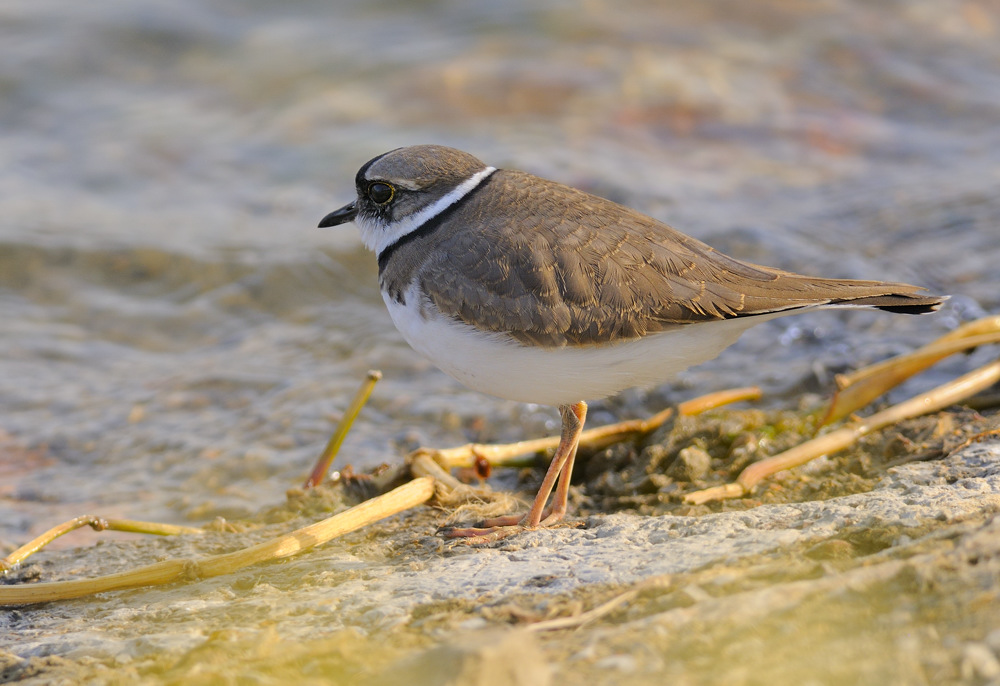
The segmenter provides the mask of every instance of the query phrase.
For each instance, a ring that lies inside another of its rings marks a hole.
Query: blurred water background
[[[742,259],[829,276],[906,280],[954,296],[944,312],[920,319],[877,313],[823,313],[761,325],[717,360],[648,395],[637,391],[604,407],[627,413],[727,386],[761,383],[779,403],[795,406],[794,393],[829,389],[832,373],[904,351],[1000,304],[1000,4],[983,0],[633,2],[302,0],[279,3],[226,0],[7,0],[0,7],[0,545],[13,545],[61,520],[84,512],[171,521],[239,515],[280,500],[286,487],[300,483],[367,368],[386,373],[344,448],[344,459],[362,467],[393,460],[418,442],[436,446],[537,435],[555,427],[555,411],[503,402],[467,391],[417,357],[396,334],[377,292],[377,266],[352,227],[315,229],[319,218],[353,198],[353,173],[370,157],[397,146],[434,141],[468,150],[494,166],[525,169],[635,206]],[[975,357],[953,362],[927,384],[977,364]],[[594,422],[613,415],[597,406]]]

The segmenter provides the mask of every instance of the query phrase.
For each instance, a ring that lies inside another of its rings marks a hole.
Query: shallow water
[[[493,165],[526,169],[638,207],[740,258],[830,276],[900,279],[954,295],[946,310],[932,317],[823,313],[764,324],[716,361],[690,371],[662,392],[671,399],[734,385],[758,383],[779,396],[828,387],[831,373],[911,348],[972,317],[1000,309],[1000,40],[1000,15],[991,4],[928,1],[795,3],[641,3],[625,14],[614,3],[440,2],[238,3],[225,0],[134,0],[96,3],[11,0],[0,9],[0,542],[10,546],[58,521],[84,512],[172,521],[238,515],[279,499],[286,487],[300,483],[367,368],[386,373],[344,448],[344,459],[362,466],[393,459],[417,442],[436,445],[536,435],[554,426],[555,412],[494,400],[463,389],[413,354],[394,331],[377,292],[376,265],[351,228],[319,230],[316,221],[351,198],[354,172],[368,158],[396,146],[432,141],[467,149]],[[981,354],[950,365],[936,380],[984,360]],[[626,394],[626,412],[642,408],[643,394]]]

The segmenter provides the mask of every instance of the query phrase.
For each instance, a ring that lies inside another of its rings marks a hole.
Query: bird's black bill
[[[353,220],[357,214],[357,209],[354,201],[343,207],[325,216],[320,222],[318,228],[326,228],[336,226]]]

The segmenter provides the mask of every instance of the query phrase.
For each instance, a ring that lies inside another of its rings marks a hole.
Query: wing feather
[[[504,332],[521,341],[546,346],[607,344],[689,324],[827,304],[846,304],[855,299],[859,304],[902,309],[933,308],[940,299],[915,293],[922,289],[904,284],[813,278],[735,260],[656,220],[625,207],[569,187],[518,172],[497,171],[469,208],[478,225],[460,228],[440,237],[420,271],[422,290],[440,311],[486,331]]]

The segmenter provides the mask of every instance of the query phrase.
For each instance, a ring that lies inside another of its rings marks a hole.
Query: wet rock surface
[[[212,679],[315,677],[317,683],[346,683],[361,676],[387,683],[405,673],[418,683],[544,684],[546,679],[584,679],[597,683],[658,683],[669,676],[697,683],[783,683],[812,678],[818,683],[978,683],[992,678],[1000,620],[1000,441],[985,435],[946,455],[885,468],[885,456],[875,457],[851,484],[867,479],[871,489],[842,495],[836,473],[858,458],[848,454],[821,467],[804,467],[778,477],[771,486],[781,497],[716,504],[714,512],[648,515],[625,512],[587,515],[570,526],[525,533],[485,549],[442,540],[435,532],[443,514],[424,506],[288,560],[188,584],[113,593],[56,604],[3,611],[3,678],[20,681],[163,679],[212,683]],[[302,520],[295,514],[285,523],[264,525],[249,532],[127,542],[109,540],[92,548],[42,554],[24,573],[44,580],[114,571],[171,555],[199,556],[248,544],[285,531]],[[553,618],[577,616],[625,592],[629,601],[575,628],[533,631]],[[814,495],[799,501],[789,496],[801,488]],[[896,445],[896,437],[880,436],[881,446]],[[586,501],[586,485],[576,488],[578,500]],[[274,507],[260,518],[276,520]],[[670,438],[654,443],[667,450]]]

